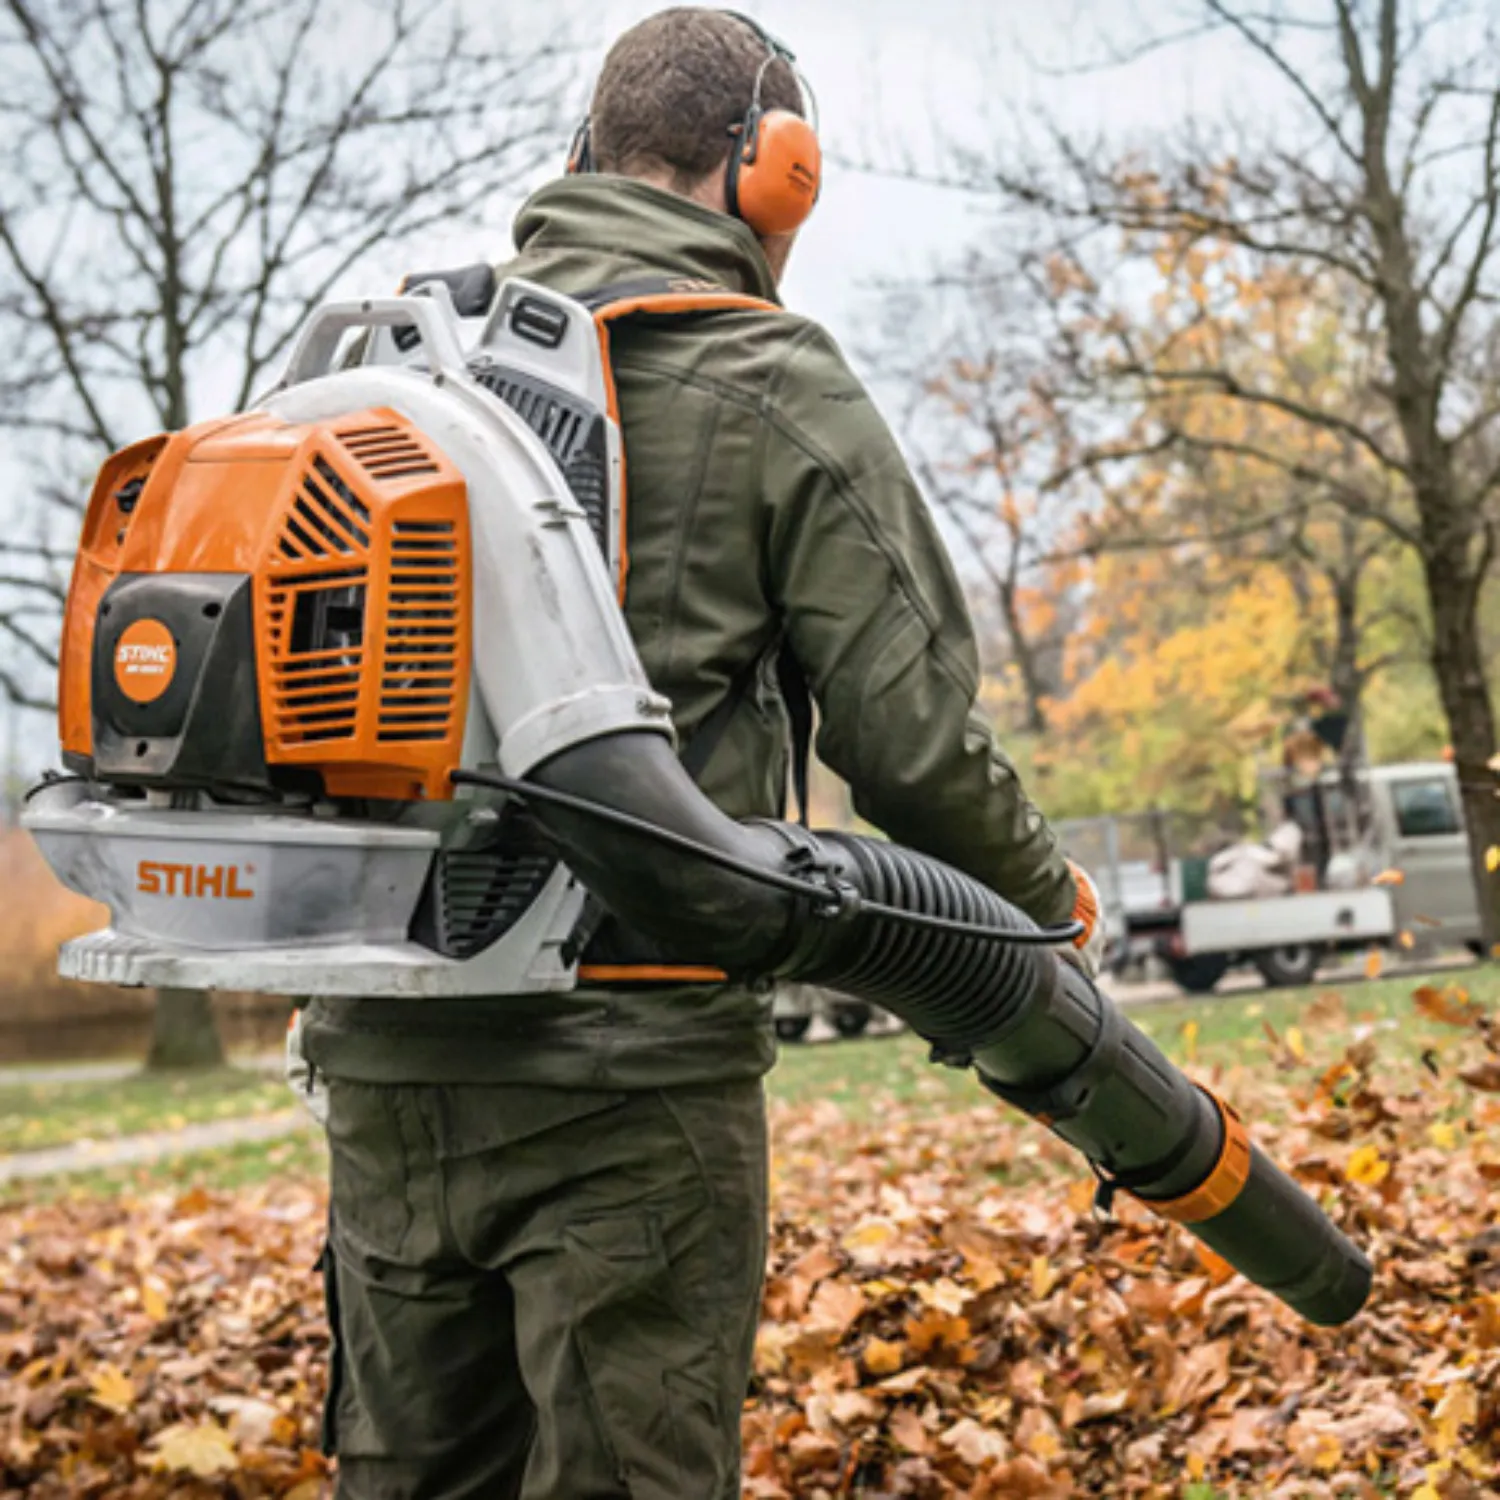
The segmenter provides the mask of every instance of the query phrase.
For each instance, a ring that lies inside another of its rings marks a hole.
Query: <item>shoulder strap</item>
[[[776,303],[730,290],[712,281],[682,276],[648,276],[612,283],[576,298],[592,313],[598,335],[608,415],[619,425],[619,412],[611,355],[611,325],[630,316],[674,317],[693,316],[733,309],[751,309],[775,312],[783,311]],[[623,605],[628,576],[627,517],[628,494],[624,457],[621,453],[619,483],[620,502],[616,554],[617,593]]]
[[[732,307],[746,307],[775,312],[783,311],[776,303],[744,293],[736,292],[714,281],[686,276],[646,275],[610,283],[575,298],[599,320],[611,321],[636,313],[676,314],[706,312]]]
[[[619,415],[611,357],[611,325],[628,317],[683,317],[736,309],[782,312],[776,303],[730,290],[714,282],[686,277],[648,276],[616,282],[575,298],[592,314],[597,329],[609,416],[618,423]],[[590,896],[564,951],[565,962],[584,956],[578,973],[584,981],[607,983],[671,979],[694,980],[725,978],[720,971],[642,966],[635,963],[603,965],[587,961],[609,913]],[[785,643],[778,648],[777,669],[779,686],[788,709],[792,736],[791,764],[793,785],[802,823],[807,824],[808,765],[812,717],[811,702],[805,679]],[[681,751],[681,763],[695,782],[700,778],[733,719],[753,687],[762,661],[758,658],[742,669]],[[623,605],[628,568],[626,537],[626,484],[622,454],[620,480],[620,519],[617,543],[619,596]]]

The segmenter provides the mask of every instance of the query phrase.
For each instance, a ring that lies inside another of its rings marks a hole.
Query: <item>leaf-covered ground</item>
[[[926,1073],[910,1038],[793,1056],[776,1108],[776,1222],[755,1386],[744,1416],[747,1497],[984,1497],[1376,1497],[1473,1500],[1500,1492],[1500,1036],[1460,990],[1435,985],[1372,1008],[1357,996],[1243,1002],[1154,1020],[1158,1038],[1262,1122],[1256,1133],[1370,1250],[1379,1267],[1372,1307],[1344,1331],[1311,1330],[1174,1231],[1123,1204],[1109,1225],[1091,1214],[1089,1183],[1068,1151],[963,1086]],[[315,1438],[326,1346],[313,1263],[321,1237],[322,1196],[315,1182],[302,1175],[227,1191],[141,1189],[11,1203],[0,1211],[0,1496],[274,1496],[310,1500],[328,1489]],[[847,1093],[822,1083],[843,1055],[861,1082]]]

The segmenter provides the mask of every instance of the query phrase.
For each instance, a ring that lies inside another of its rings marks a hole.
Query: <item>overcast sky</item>
[[[815,91],[825,144],[835,157],[892,159],[905,151],[931,163],[940,139],[1004,140],[1044,108],[1079,130],[1102,128],[1114,136],[1168,126],[1188,111],[1213,113],[1254,85],[1242,74],[1245,58],[1225,39],[1210,38],[1157,53],[1122,70],[1059,77],[1058,71],[1108,56],[1111,48],[1134,46],[1154,32],[1171,32],[1183,15],[1177,0],[1142,5],[1130,0],[744,0],[743,8],[791,47]],[[878,280],[918,274],[993,228],[986,205],[964,193],[860,172],[833,161],[826,168],[823,196],[797,247],[783,292],[797,310],[822,321],[847,345],[856,346],[868,303],[862,290]],[[585,66],[590,80],[610,41],[628,26],[663,7],[657,0],[561,0],[548,14],[571,14],[584,41],[597,36],[598,55]],[[464,0],[476,18],[493,13],[494,0]],[[478,258],[484,250],[454,246],[459,259]]]
[[[783,291],[791,307],[826,324],[853,356],[868,341],[872,284],[919,275],[997,229],[990,206],[969,194],[851,168],[847,159],[938,161],[938,144],[957,139],[977,144],[1014,141],[1043,111],[1077,131],[1104,130],[1114,139],[1169,126],[1187,112],[1262,111],[1275,107],[1242,72],[1245,56],[1220,37],[1158,52],[1122,71],[1060,72],[1180,25],[1183,0],[792,0],[743,0],[744,8],[792,47],[816,94],[828,162],[822,199],[799,241]],[[566,23],[587,50],[579,65],[579,106],[610,42],[626,27],[662,7],[658,0],[453,0],[476,24],[523,31]],[[516,202],[486,205],[483,214],[415,244],[390,247],[350,276],[337,295],[356,295],[386,287],[403,270],[503,258]],[[344,13],[353,34],[320,38],[324,44],[356,57],[367,42],[357,5]],[[565,131],[531,187],[560,171],[567,144]]]

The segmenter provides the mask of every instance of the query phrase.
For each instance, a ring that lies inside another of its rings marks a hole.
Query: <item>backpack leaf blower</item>
[[[978,881],[904,846],[778,821],[728,819],[699,790],[676,757],[670,706],[647,682],[622,617],[624,499],[607,330],[616,316],[702,317],[745,300],[700,284],[667,283],[584,304],[514,279],[477,299],[478,318],[462,318],[441,277],[402,297],[323,306],[302,329],[281,382],[249,411],[134,444],[105,462],[88,506],[65,615],[59,689],[63,774],[33,791],[24,820],[60,880],[110,909],[110,926],[63,945],[62,974],[115,984],[391,997],[533,994],[595,981],[578,935],[588,900],[674,957],[676,974],[819,984],[885,1006],[990,1089],[1081,1151],[1102,1180],[1180,1222],[1248,1277],[1318,1324],[1349,1320],[1369,1294],[1370,1264],[1298,1186],[1253,1145],[1232,1109],[1186,1077],[1053,946],[1069,932],[1042,929]],[[365,334],[358,363],[344,349],[353,330]]]

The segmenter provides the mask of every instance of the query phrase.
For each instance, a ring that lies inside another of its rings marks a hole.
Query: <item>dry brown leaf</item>
[[[939,1440],[943,1446],[950,1448],[972,1467],[978,1469],[989,1463],[1003,1460],[1009,1455],[1009,1444],[999,1432],[986,1428],[971,1418],[965,1416],[942,1433]]]
[[[924,1455],[931,1452],[931,1437],[917,1413],[912,1407],[903,1405],[895,1408],[888,1423],[888,1431],[899,1446],[909,1453]]]
[[[1488,1093],[1500,1093],[1500,1059],[1483,1061],[1470,1068],[1459,1070],[1458,1077],[1471,1088]]]
[[[1443,1024],[1465,1028],[1473,1028],[1485,1014],[1484,1008],[1474,1004],[1467,992],[1457,985],[1449,985],[1440,990],[1430,985],[1424,985],[1415,990],[1412,997],[1415,1008],[1425,1017]]]
[[[808,1308],[807,1324],[816,1330],[828,1330],[841,1337],[858,1320],[865,1307],[865,1296],[859,1286],[845,1281],[831,1280],[825,1282],[819,1287]]]
[[[1203,1403],[1229,1384],[1231,1346],[1225,1338],[1198,1345],[1179,1358],[1167,1382],[1165,1393],[1165,1409],[1169,1414]]]

